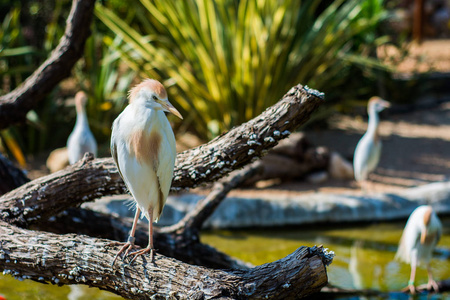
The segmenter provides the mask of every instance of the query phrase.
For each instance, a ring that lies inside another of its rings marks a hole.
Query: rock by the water
[[[367,196],[342,195],[319,193],[290,196],[272,196],[253,198],[228,197],[224,200],[209,219],[204,224],[204,228],[240,228],[297,225],[319,223],[334,223],[372,221],[386,221],[405,218],[419,205],[428,204],[432,205],[438,214],[450,214],[450,182],[438,182],[410,189],[394,194],[380,194]],[[157,226],[164,226],[176,223],[205,196],[187,193],[169,197],[160,220]],[[113,212],[123,216],[133,217],[134,211],[125,206],[123,201],[131,201],[115,196],[116,199],[85,204],[89,207],[106,212]]]

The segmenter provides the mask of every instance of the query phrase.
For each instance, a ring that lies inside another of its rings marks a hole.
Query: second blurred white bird
[[[428,289],[438,291],[438,286],[434,280],[431,273],[430,262],[433,251],[440,238],[442,231],[442,224],[430,205],[423,205],[416,208],[411,214],[407,222],[402,235],[396,255],[396,259],[399,259],[411,265],[411,271],[410,280],[408,284],[408,288],[411,293],[415,293],[415,286],[414,284],[416,271],[416,267],[421,264],[426,265],[428,273]]]
[[[355,179],[363,186],[369,175],[377,166],[380,158],[382,145],[379,137],[378,130],[379,118],[378,113],[384,109],[390,107],[390,103],[378,97],[372,97],[368,103],[368,110],[369,118],[367,131],[359,141],[355,149],[353,164]]]
[[[95,139],[90,129],[85,109],[85,107],[87,100],[87,96],[83,91],[79,91],[75,97],[75,103],[76,107],[77,115],[75,126],[67,141],[68,154],[69,158],[69,163],[73,164],[82,158],[85,153],[88,152],[92,153],[94,157],[97,156],[97,144]]]
[[[119,255],[125,251],[124,258],[134,246],[134,236],[137,223],[141,210],[149,222],[149,242],[147,248],[131,253],[134,257],[132,261],[139,255],[149,252],[153,261],[153,222],[157,221],[162,212],[171,185],[176,154],[175,137],[169,122],[164,112],[170,112],[182,119],[181,114],[168,102],[166,90],[160,82],[151,79],[147,79],[132,89],[129,95],[129,104],[113,123],[111,142],[111,152],[120,174],[136,202],[137,206],[135,217],[128,241],[117,254],[113,264]]]

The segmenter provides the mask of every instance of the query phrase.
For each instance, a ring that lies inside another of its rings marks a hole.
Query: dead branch
[[[28,78],[18,87],[14,90],[0,98],[0,129],[3,129],[15,123],[21,123],[25,122],[27,112],[37,105],[63,79],[69,76],[73,66],[83,54],[85,42],[90,34],[90,26],[93,15],[95,1],[91,0],[73,0],[71,11],[67,21],[65,32],[58,45],[53,51],[48,59]]]
[[[209,142],[196,148],[178,154],[172,186],[174,190],[193,187],[203,183],[213,182],[234,170],[242,167],[261,156],[269,149],[276,145],[278,141],[289,136],[290,132],[308,120],[311,114],[323,101],[323,94],[298,84],[290,90],[280,101],[255,118],[237,127]],[[70,207],[75,207],[84,202],[91,201],[104,196],[123,193],[126,189],[111,158],[93,159],[87,156],[82,161],[61,171],[35,180],[11,192],[0,197],[0,218],[12,224],[27,226],[40,220],[45,220]]]
[[[131,299],[175,298],[180,299],[261,299],[267,297],[271,299],[297,299],[318,291],[327,281],[325,265],[330,262],[330,256],[321,248],[302,247],[283,259],[247,270],[213,270],[198,266],[190,265],[156,254],[154,263],[148,263],[144,256],[132,265],[123,264],[112,267],[112,262],[118,249],[106,247],[110,240],[99,239],[76,235],[63,235],[25,230],[0,221],[0,268],[5,273],[23,279],[29,279],[61,285],[68,284],[85,284],[92,287],[98,287]]]
[[[304,133],[294,133],[286,139],[280,141],[280,143],[270,150],[266,156],[262,157],[261,162],[263,166],[263,171],[245,182],[246,185],[251,185],[261,180],[273,179],[290,180],[303,177],[315,171],[327,169],[329,162],[329,150],[323,147],[315,147],[309,142]]]
[[[242,170],[232,173],[229,178],[223,179],[216,183],[208,196],[197,204],[194,210],[190,212],[181,220],[176,224],[162,228],[160,231],[170,233],[168,232],[177,233],[187,236],[197,236],[203,224],[207,219],[215,210],[217,207],[231,190],[239,186],[263,170],[263,167],[259,161],[251,165],[247,166]]]

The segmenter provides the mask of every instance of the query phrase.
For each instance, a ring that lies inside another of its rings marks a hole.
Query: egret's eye
[[[153,95],[152,98],[155,102],[157,99],[157,97]]]

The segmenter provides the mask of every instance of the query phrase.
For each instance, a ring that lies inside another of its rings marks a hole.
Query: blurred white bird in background
[[[368,113],[369,117],[367,130],[356,146],[353,160],[354,174],[356,180],[365,191],[366,184],[369,174],[377,167],[380,157],[382,147],[378,132],[379,118],[378,113],[390,106],[390,103],[378,97],[372,97],[368,103]]]
[[[147,79],[132,89],[129,95],[129,104],[113,123],[111,142],[111,152],[120,174],[136,202],[137,206],[133,224],[128,240],[119,251],[112,264],[124,250],[124,259],[129,255],[134,256],[130,263],[138,256],[149,252],[152,262],[154,253],[153,242],[153,222],[157,221],[162,212],[171,185],[176,155],[175,137],[169,122],[164,112],[170,112],[182,119],[181,114],[168,102],[166,90],[160,82],[151,79]],[[141,211],[149,221],[149,242],[147,248],[134,252],[128,253],[134,246],[136,225]]]
[[[440,238],[442,231],[442,224],[430,205],[424,205],[416,208],[411,214],[407,222],[402,235],[395,258],[410,264],[411,266],[411,271],[410,280],[408,284],[408,288],[413,295],[416,291],[414,283],[416,272],[416,267],[419,265],[426,265],[428,276],[428,284],[427,288],[431,291],[432,287],[437,293],[439,287],[433,278],[430,266],[430,262],[434,249]]]
[[[69,160],[69,164],[73,164],[82,158],[86,152],[92,153],[96,158],[97,154],[97,144],[95,139],[90,129],[85,109],[85,107],[87,100],[87,96],[83,91],[79,91],[75,97],[75,103],[76,107],[77,115],[75,126],[68,139],[67,144]]]

